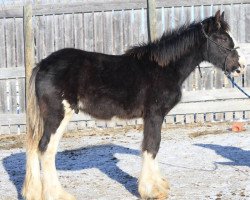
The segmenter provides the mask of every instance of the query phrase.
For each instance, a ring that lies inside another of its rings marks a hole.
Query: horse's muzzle
[[[241,75],[245,72],[245,65],[242,65],[238,67],[234,70],[233,70],[231,74],[235,77],[237,77]]]

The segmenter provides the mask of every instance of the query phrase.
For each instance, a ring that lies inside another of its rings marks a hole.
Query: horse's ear
[[[218,10],[215,15],[215,23],[217,27],[218,30],[221,26],[220,22],[221,20],[220,10]]]
[[[220,12],[220,10],[218,10],[215,14],[215,20],[216,22],[220,22],[221,17]]]
[[[224,21],[225,15],[224,10],[221,15],[221,21]]]

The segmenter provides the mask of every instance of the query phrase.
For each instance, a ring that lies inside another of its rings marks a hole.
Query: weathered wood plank
[[[213,81],[215,81],[213,87],[217,89],[223,88],[224,86],[224,77],[223,73],[221,69],[215,68],[214,77],[215,80]]]
[[[171,17],[170,19],[171,15],[170,16],[171,12],[171,9],[169,8],[164,8],[164,14],[165,28],[164,30],[166,31],[170,31],[171,29],[171,19],[170,21]]]
[[[16,79],[11,79],[13,80],[9,80],[10,87],[9,96],[10,94],[9,103],[10,108],[9,111],[11,113],[17,113],[17,105],[18,107],[17,98],[17,94]]]
[[[20,124],[24,125],[26,122],[26,115],[24,114],[0,114],[0,125],[9,125]]]
[[[141,25],[142,36],[143,38],[142,37],[142,42],[146,43],[148,40],[148,33],[147,18],[147,9],[142,8],[141,12],[141,16],[142,24],[141,23],[142,27]],[[164,28],[165,30],[165,27]]]
[[[113,53],[115,54],[119,54],[123,53],[123,38],[122,33],[123,35],[122,28],[122,11],[117,11],[113,13],[113,42],[114,40]]]
[[[238,42],[242,43],[246,42],[246,36],[245,38],[246,34],[246,6],[243,4],[238,5],[240,6],[238,16],[239,14],[239,27],[238,38]]]
[[[54,29],[54,33],[55,39],[54,37],[55,45],[55,50],[57,50],[61,49],[65,47],[65,43],[64,30],[64,15],[54,15],[54,25],[55,25]]]
[[[104,28],[103,21],[103,13],[101,12],[96,12],[98,13],[94,13],[94,36],[95,40],[94,38],[95,43],[94,46],[95,46],[94,48],[96,52],[103,52],[103,42],[104,44],[103,37],[103,26]]]
[[[65,47],[74,47],[74,34],[73,19],[73,15],[71,14],[65,14],[64,17],[64,29],[65,33],[64,31],[65,43]]]
[[[94,14],[92,13],[84,13],[84,29],[85,43],[85,47],[84,49],[88,51],[94,51],[94,17],[93,19]]]
[[[24,43],[23,26],[23,19],[21,18],[16,18],[15,21],[15,31],[16,51],[16,67],[24,67]],[[10,66],[13,67],[15,66]]]
[[[139,40],[139,24],[140,12],[139,10],[135,10],[135,9],[131,11],[131,23],[132,29],[130,30],[133,30],[132,33],[133,42],[132,43],[133,45],[137,45]]]
[[[7,89],[6,80],[0,80],[0,113],[6,113],[8,112],[7,105]]]
[[[9,79],[18,78],[25,77],[25,68],[23,67],[10,67],[8,68],[0,68],[0,80],[3,79]]]
[[[54,21],[54,16],[44,16],[45,26],[46,30],[45,33],[45,52],[46,52],[45,56],[49,55],[50,54],[55,51],[54,46],[54,37],[55,39],[54,30],[54,26],[55,28]]]
[[[165,8],[164,7],[160,7],[162,8],[157,9],[157,33],[158,31],[157,35],[162,35],[165,31],[165,25],[166,27],[165,18],[165,10],[164,12]]]
[[[131,20],[130,11],[126,10],[123,11],[124,20],[123,25],[124,23],[123,28],[123,36],[124,46],[124,50],[128,49],[130,49],[128,48],[132,46],[132,41],[131,34],[132,36],[131,32],[132,34],[131,27],[131,22],[130,24]]]
[[[175,11],[175,26],[178,27],[182,25],[184,24],[181,22],[182,18],[181,19],[182,15],[182,7],[174,7]]]
[[[19,90],[19,113],[24,113],[26,111],[25,96],[25,79],[23,78],[18,78],[17,82],[18,80]]]
[[[81,14],[74,14],[74,39],[75,47],[79,49],[83,49],[84,45],[84,27],[83,18],[83,14],[79,13]]]
[[[7,68],[11,67],[16,66],[16,62],[15,41],[15,19],[9,18],[10,19],[6,19],[6,28],[5,32],[6,44],[6,52],[7,60],[6,64]],[[15,102],[16,102],[16,80],[14,79],[7,81],[7,97],[6,95],[7,101],[7,108],[8,112],[12,113],[15,112],[17,105]]]
[[[113,54],[113,31],[112,31],[113,29],[112,12],[103,12],[104,20],[104,24],[103,28],[104,28],[103,32],[104,48],[104,52],[108,54]]]
[[[202,73],[203,75],[203,70],[201,70],[201,75],[198,68],[196,68],[194,72],[195,78],[195,90],[201,90],[205,87],[204,86],[202,79],[203,81],[203,76]],[[202,74],[202,78],[201,76]]]
[[[5,68],[6,66],[6,52],[5,37],[5,19],[0,19],[0,68]]]
[[[23,7],[21,6],[6,6],[0,10],[0,18],[10,18],[17,17],[15,18],[21,17],[19,18],[23,17]]]
[[[245,19],[245,35],[246,33],[245,40],[246,42],[250,42],[250,31],[249,33],[250,27],[250,4],[246,4],[245,7],[246,16],[245,14],[246,18]]]
[[[214,67],[210,67],[212,68],[207,68],[203,69],[205,75],[204,78],[204,84],[205,90],[208,90],[213,88],[213,81],[215,69]]]
[[[36,16],[34,19],[34,34],[35,38],[36,58],[36,62],[39,61],[44,58],[46,54],[45,43],[45,35],[46,29],[45,24],[45,20],[44,16]]]
[[[15,51],[15,19],[11,18],[7,19],[6,18],[5,31],[5,35],[6,41],[5,39],[6,47],[6,57],[7,57],[6,67],[11,67],[15,66],[15,61],[16,56]]]

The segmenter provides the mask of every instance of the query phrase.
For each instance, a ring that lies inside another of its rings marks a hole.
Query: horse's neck
[[[190,51],[191,52],[180,59],[175,63],[175,67],[177,67],[177,71],[179,79],[179,84],[182,84],[185,80],[191,73],[196,67],[197,66],[203,61],[201,53],[200,54],[199,49],[195,48],[194,49]]]

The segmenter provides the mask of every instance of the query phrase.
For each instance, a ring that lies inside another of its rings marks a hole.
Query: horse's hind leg
[[[160,173],[158,162],[156,158],[159,149],[161,138],[161,127],[163,120],[163,116],[159,116],[153,115],[155,116],[147,116],[144,120],[144,137],[142,145],[142,151],[143,161],[142,165],[141,175],[139,179],[139,184],[138,189],[142,199],[164,199],[168,197],[169,186],[166,180],[163,179]]]
[[[43,179],[42,177],[43,185],[43,196],[42,194],[44,200],[71,200],[76,199],[71,195],[64,191],[58,179],[55,163],[55,157],[57,150],[58,145],[61,138],[65,129],[73,114],[73,111],[70,106],[65,99],[62,103],[64,108],[64,109],[50,110],[48,115],[44,121],[44,132],[43,136],[40,141],[39,146],[40,151],[41,149],[41,166],[43,174]]]

